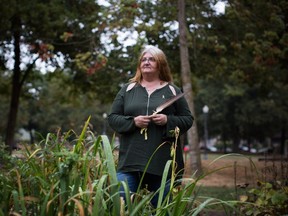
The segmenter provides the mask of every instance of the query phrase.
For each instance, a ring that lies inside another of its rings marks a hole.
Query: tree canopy
[[[133,75],[136,65],[138,54],[143,44],[151,44],[159,46],[167,55],[175,82],[181,86],[179,39],[176,2],[171,0],[161,1],[123,1],[107,0],[108,6],[102,6],[93,0],[78,1],[74,0],[61,1],[53,0],[45,1],[33,0],[13,1],[2,0],[1,5],[0,37],[1,103],[0,108],[2,112],[0,129],[3,137],[7,131],[7,114],[15,123],[15,128],[33,126],[36,131],[47,132],[56,125],[67,129],[74,124],[78,124],[86,115],[94,114],[100,131],[103,124],[102,113],[109,111],[109,106],[121,85]],[[232,0],[226,1],[225,13],[219,15],[213,6],[219,1],[208,0],[204,1],[186,1],[186,12],[191,71],[191,80],[195,94],[195,115],[199,129],[200,138],[202,136],[203,121],[202,106],[209,105],[209,136],[219,136],[221,140],[234,142],[234,150],[236,151],[240,140],[244,139],[251,143],[255,140],[262,143],[269,138],[281,137],[282,147],[286,139],[288,112],[287,107],[287,74],[288,42],[287,25],[288,1],[267,1],[255,0],[242,1]],[[125,33],[127,41],[132,34],[139,35],[133,44],[125,47],[119,40],[119,32]],[[41,60],[54,67],[52,72],[44,74],[34,65]],[[18,119],[11,117],[8,111],[17,115],[15,104],[19,108]],[[9,88],[14,85],[18,88]],[[15,100],[18,96],[20,101]]]

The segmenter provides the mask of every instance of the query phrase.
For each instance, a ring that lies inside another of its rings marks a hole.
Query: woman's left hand
[[[160,125],[161,126],[166,125],[167,121],[167,116],[164,114],[153,114],[155,115],[151,115],[151,119],[156,125]]]

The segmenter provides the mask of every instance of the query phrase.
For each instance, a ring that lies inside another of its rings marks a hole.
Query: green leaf
[[[272,204],[275,205],[283,205],[288,199],[288,198],[287,194],[282,193],[284,192],[279,191],[275,193],[274,193],[272,197],[271,198]]]

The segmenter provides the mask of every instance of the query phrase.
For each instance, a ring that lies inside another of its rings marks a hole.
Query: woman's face
[[[140,66],[142,74],[153,74],[158,73],[157,63],[154,57],[149,53],[145,53],[141,59],[140,62],[141,60]]]

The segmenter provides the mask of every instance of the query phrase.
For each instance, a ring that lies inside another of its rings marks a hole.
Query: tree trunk
[[[9,149],[10,153],[15,146],[16,148],[14,141],[15,128],[16,128],[17,115],[19,104],[20,90],[21,92],[20,73],[20,33],[21,23],[20,19],[17,15],[13,17],[12,24],[12,30],[14,38],[14,55],[15,53],[14,61],[15,59],[13,73],[12,86],[11,99],[10,103],[10,107],[7,124],[6,133],[5,144]]]
[[[280,154],[284,156],[287,156],[285,150],[286,133],[286,123],[283,119],[282,125],[281,134],[280,151]]]
[[[189,105],[189,107],[194,117],[194,121],[193,125],[187,134],[188,138],[188,143],[190,148],[189,157],[187,161],[186,160],[186,165],[185,174],[188,175],[194,174],[196,171],[196,175],[202,174],[201,158],[200,154],[199,143],[198,133],[197,128],[195,110],[194,105],[193,92],[191,78],[191,70],[189,60],[189,56],[187,38],[187,32],[185,16],[185,0],[178,0],[178,11],[179,33],[180,52],[181,64],[181,76],[183,88],[184,92],[187,92],[185,97]]]

